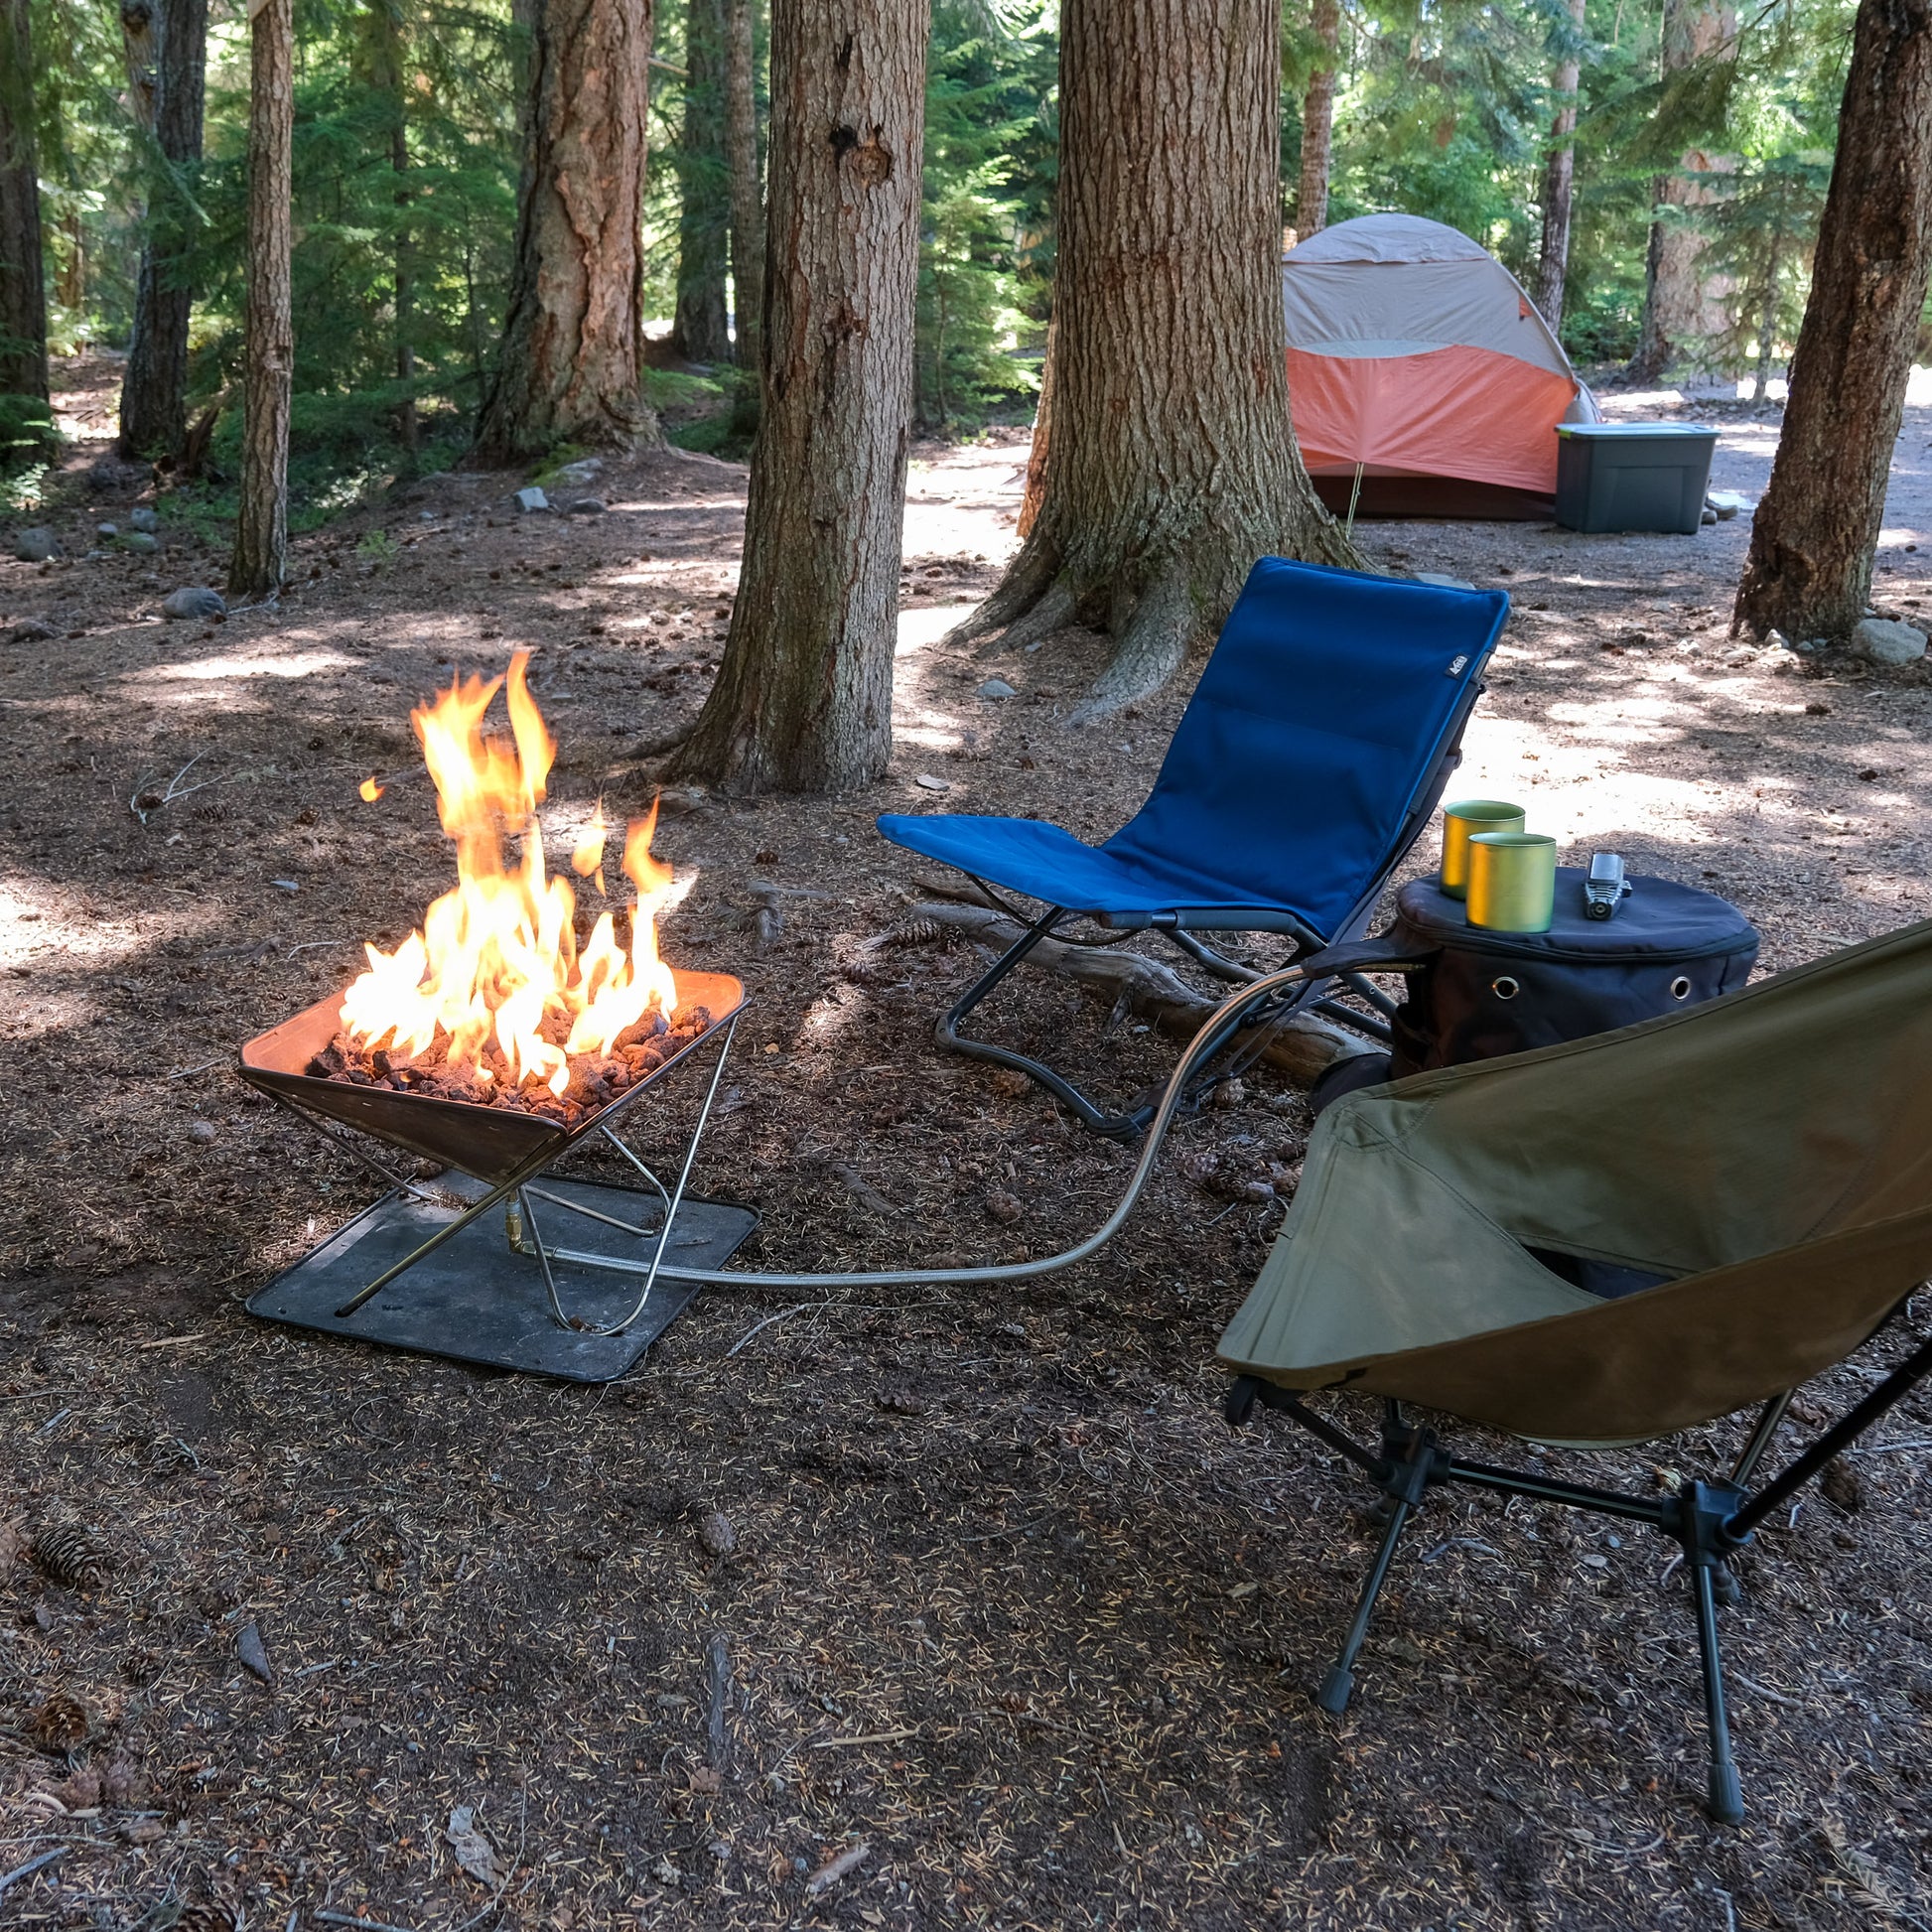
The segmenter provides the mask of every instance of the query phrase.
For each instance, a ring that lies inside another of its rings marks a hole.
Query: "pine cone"
[[[878,944],[886,948],[899,948],[944,943],[948,936],[947,927],[930,917],[916,916],[898,922],[881,935]]]
[[[75,1749],[86,1742],[94,1727],[93,1716],[84,1705],[66,1692],[55,1692],[28,1718],[27,1732],[33,1742],[50,1751],[64,1752]]]
[[[78,1591],[97,1588],[104,1583],[109,1566],[107,1550],[81,1525],[69,1522],[50,1526],[36,1533],[31,1551],[36,1564],[52,1581]]]
[[[237,1916],[225,1907],[211,1903],[190,1904],[175,1922],[175,1932],[239,1932]]]

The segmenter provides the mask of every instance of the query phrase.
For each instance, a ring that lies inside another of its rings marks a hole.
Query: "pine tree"
[[[1088,609],[1104,617],[1116,640],[1115,657],[1078,716],[1099,716],[1157,687],[1176,670],[1190,644],[1213,636],[1258,555],[1273,552],[1344,562],[1353,554],[1314,496],[1291,437],[1279,269],[1279,15],[1276,0],[1149,0],[1127,9],[1099,0],[1067,0],[1060,23],[1062,145],[1054,320],[1039,423],[1049,442],[1031,532],[998,589],[956,634],[969,639],[999,631],[1006,650],[1048,634]]]
[[[770,268],[761,334],[763,403],[753,453],[742,575],[720,672],[675,769],[738,790],[839,790],[882,776],[891,758],[893,673],[911,390],[927,22],[924,0],[847,0],[836,16],[818,0],[773,0],[771,11]]]
[[[700,363],[719,363],[731,359],[726,282],[729,250],[730,197],[725,145],[725,0],[689,0],[686,30],[684,110],[676,163],[680,190],[679,258],[671,348],[680,356]]]
[[[520,199],[515,263],[501,349],[479,419],[477,447],[483,459],[518,463],[562,444],[623,448],[658,439],[657,419],[641,397],[641,213],[646,156],[647,83],[653,0],[536,0],[533,12],[528,99],[529,150]]]
[[[39,191],[29,0],[0,0],[0,395],[24,396],[45,403],[49,396],[46,294]]]

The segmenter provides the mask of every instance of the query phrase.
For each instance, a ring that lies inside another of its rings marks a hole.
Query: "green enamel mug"
[[[1468,841],[1477,834],[1488,832],[1523,832],[1526,820],[1523,807],[1494,800],[1464,800],[1446,805],[1444,815],[1443,852],[1440,882],[1446,896],[1458,899],[1466,897],[1469,874]]]
[[[1469,841],[1469,871],[1466,899],[1468,924],[1473,927],[1502,932],[1535,933],[1548,931],[1553,921],[1556,871],[1556,843],[1553,837],[1517,831],[1476,833]]]

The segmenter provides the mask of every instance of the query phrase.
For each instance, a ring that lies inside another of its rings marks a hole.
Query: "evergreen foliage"
[[[1529,277],[1540,245],[1538,195],[1552,112],[1551,72],[1567,49],[1583,60],[1565,342],[1584,364],[1627,358],[1639,335],[1652,219],[1694,224],[1728,322],[1693,350],[1702,368],[1764,377],[1782,365],[1797,328],[1835,133],[1853,0],[1787,0],[1739,17],[1734,54],[1664,71],[1665,0],[1590,0],[1580,48],[1562,0],[1344,0],[1329,218],[1398,207],[1452,223]],[[298,524],[416,466],[453,462],[465,448],[499,340],[516,216],[521,65],[512,0],[299,0],[294,209],[297,351],[292,513]],[[1054,0],[933,0],[914,396],[922,428],[959,428],[1029,408],[1050,305],[1057,157],[1058,12]],[[36,0],[35,80],[52,345],[57,354],[125,345],[145,220],[186,228],[197,297],[190,408],[232,394],[240,349],[246,69],[242,10],[216,9],[210,35],[207,157],[157,189],[153,163],[133,122],[117,13],[93,0]],[[681,228],[720,220],[720,157],[686,141],[689,0],[659,0],[644,259],[645,311],[662,337],[675,310]],[[717,368],[676,388],[670,403],[677,440],[733,454],[734,372]],[[1306,0],[1284,0],[1283,181],[1298,169],[1300,95],[1316,54]],[[1657,189],[1696,154],[1705,205],[1657,212]],[[232,476],[233,406],[211,447],[211,507]],[[390,7],[398,74],[377,32],[376,6]],[[394,166],[399,116],[408,167]]]

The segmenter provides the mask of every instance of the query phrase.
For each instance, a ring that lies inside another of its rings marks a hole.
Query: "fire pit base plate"
[[[264,1319],[419,1352],[587,1383],[609,1382],[628,1370],[697,1293],[696,1287],[659,1280],[638,1316],[621,1335],[604,1336],[560,1327],[550,1312],[539,1260],[508,1248],[500,1213],[487,1213],[409,1269],[351,1316],[338,1317],[336,1308],[455,1217],[457,1211],[391,1192],[250,1298],[247,1310]],[[679,1208],[665,1262],[702,1270],[722,1267],[756,1228],[759,1216],[745,1206],[686,1196]],[[555,1261],[558,1294],[567,1312],[595,1322],[616,1322],[634,1303],[642,1278]],[[649,1244],[596,1221],[538,1202],[546,1243],[622,1258],[649,1257]],[[635,1225],[654,1227],[660,1210],[654,1197],[638,1190],[546,1176],[543,1189]],[[436,1182],[446,1192],[478,1200],[487,1188],[454,1173]]]

